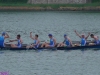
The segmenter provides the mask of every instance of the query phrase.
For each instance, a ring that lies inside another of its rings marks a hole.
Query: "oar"
[[[7,43],[11,43],[9,42],[4,42]]]
[[[6,43],[15,42],[13,41],[8,40],[10,41],[8,42],[4,42]]]
[[[7,42],[5,42],[5,44],[9,45],[11,45],[6,43],[11,43],[11,41]]]

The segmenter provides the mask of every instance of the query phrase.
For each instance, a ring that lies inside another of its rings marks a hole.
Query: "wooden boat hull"
[[[70,47],[59,47],[47,48],[37,48],[39,49],[32,48],[26,49],[28,48],[17,48],[5,47],[4,48],[0,47],[0,50],[41,50],[46,49],[50,50],[48,49],[55,50],[74,50],[85,49],[89,49],[93,48],[100,49],[100,45],[94,45],[90,46],[82,46]]]

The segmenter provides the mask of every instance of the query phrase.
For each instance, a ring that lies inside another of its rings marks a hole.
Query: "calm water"
[[[69,37],[73,40],[80,40],[80,38],[75,35],[74,30],[77,30],[80,34],[85,33],[87,36],[88,32],[90,32],[100,36],[100,12],[75,12],[58,11],[54,11],[50,12],[0,12],[0,34],[2,31],[6,31],[10,36],[10,38],[5,41],[7,41],[10,39],[15,39],[17,34],[21,34],[24,42],[28,44],[33,42],[32,41],[29,37],[29,32],[32,31],[34,36],[34,34],[39,34],[39,38],[41,41],[46,40],[48,40],[48,33],[52,33],[57,40],[57,42],[59,42],[63,41],[63,34],[67,33]],[[75,51],[68,51],[70,52],[62,51],[43,51],[39,52],[31,51],[11,51],[7,50],[9,51],[0,51],[0,72],[5,71],[9,71],[10,75],[52,75],[95,75],[100,75],[100,51],[88,50],[83,53],[83,52],[79,50]]]

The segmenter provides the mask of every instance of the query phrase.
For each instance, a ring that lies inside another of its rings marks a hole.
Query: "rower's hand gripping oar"
[[[9,40],[9,42],[5,42],[5,43],[9,43],[14,41]]]

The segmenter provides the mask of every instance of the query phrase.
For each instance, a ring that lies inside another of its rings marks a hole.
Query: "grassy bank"
[[[43,11],[47,10],[54,11],[56,10],[61,11],[100,11],[100,2],[96,2],[96,3],[80,4],[34,4],[20,3],[0,3],[0,11],[5,10],[3,11],[7,10],[8,12],[8,10],[15,11],[13,10],[20,11],[18,10],[25,11],[23,10],[28,11],[34,11],[32,10],[37,11]]]
[[[62,7],[95,7],[100,6],[100,2],[96,2],[98,3],[94,3],[84,4],[34,4],[20,3],[0,3],[0,7],[6,7],[4,6],[8,7],[6,6],[15,7],[41,7],[45,8],[50,7],[54,9],[56,9]]]

